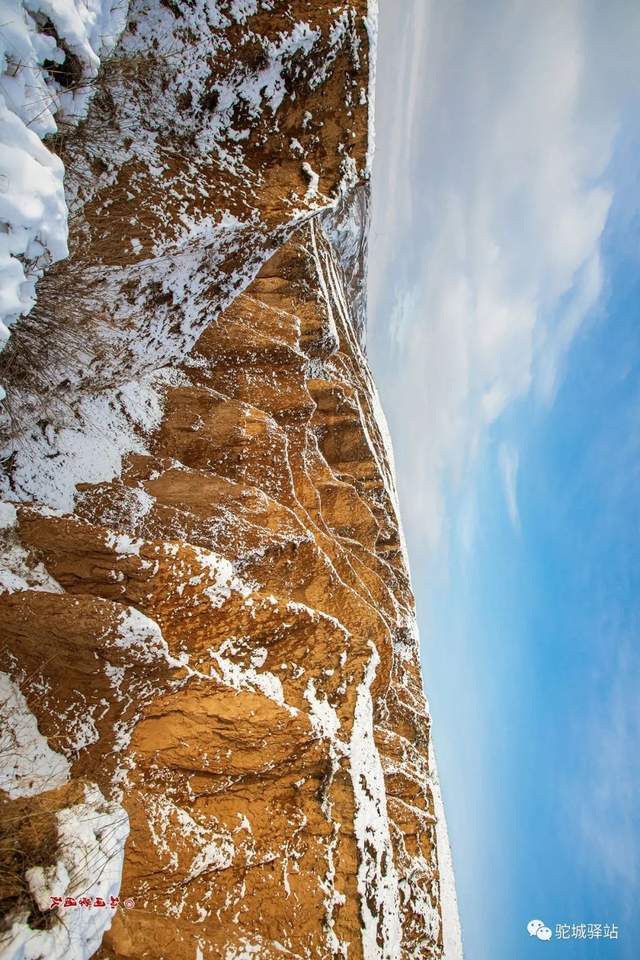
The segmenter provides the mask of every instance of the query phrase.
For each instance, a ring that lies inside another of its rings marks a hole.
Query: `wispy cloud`
[[[580,742],[586,743],[588,754],[590,789],[579,793],[570,792],[567,799],[572,811],[571,821],[577,826],[576,849],[584,852],[585,868],[597,861],[599,871],[607,882],[620,891],[628,913],[637,910],[637,892],[640,879],[638,831],[638,797],[640,789],[640,771],[634,761],[640,740],[640,704],[637,694],[637,682],[640,666],[632,641],[628,639],[616,648],[615,638],[608,637],[607,648],[615,648],[615,670],[607,663],[606,672],[613,675],[612,686],[606,698],[600,698],[591,713],[588,723],[579,732]]]
[[[511,523],[516,531],[520,531],[520,518],[517,494],[517,484],[519,465],[519,455],[517,450],[508,444],[501,444],[498,457],[507,510]]]
[[[554,3],[407,0],[404,5],[382,5],[381,43],[389,48],[382,56],[378,90],[380,136],[374,186],[374,213],[370,275],[370,348],[395,440],[401,494],[409,538],[432,550],[440,543],[446,520],[446,490],[459,489],[488,429],[510,405],[533,389],[543,402],[552,402],[568,349],[603,288],[600,247],[613,193],[603,180],[617,132],[620,84],[639,74],[633,43],[638,37],[640,6],[614,2],[612,15],[595,19],[596,5],[578,0]]]

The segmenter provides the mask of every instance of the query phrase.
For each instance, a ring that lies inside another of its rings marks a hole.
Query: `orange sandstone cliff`
[[[44,274],[35,310],[17,325],[1,364],[6,387],[0,595],[2,738],[0,742],[0,955],[9,957],[200,958],[435,958],[443,955],[434,787],[429,762],[429,719],[422,691],[413,601],[399,522],[390,446],[363,347],[374,13],[362,2],[133,0],[125,32],[99,79],[88,117],[53,144],[65,161],[71,218],[71,257]]]

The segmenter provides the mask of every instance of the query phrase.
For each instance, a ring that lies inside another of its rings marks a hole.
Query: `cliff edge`
[[[376,11],[363,2],[132,0],[120,39],[99,70],[85,118],[63,125],[45,143],[65,163],[70,256],[40,269],[35,307],[15,322],[0,361],[4,389],[0,585],[0,881],[2,957],[203,958],[438,958],[443,956],[437,776],[430,766],[430,723],[421,680],[414,605],[401,532],[389,440],[363,346]],[[58,33],[61,66],[71,72],[75,53]]]

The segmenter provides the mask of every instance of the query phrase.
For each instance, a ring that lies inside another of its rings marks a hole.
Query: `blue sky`
[[[630,3],[590,4],[474,3],[382,0],[371,260],[369,350],[394,438],[400,493],[420,617],[425,672],[457,877],[467,960],[511,960],[541,955],[636,958],[640,941],[639,879],[640,613],[640,430],[640,126],[638,122],[640,10]],[[534,917],[556,923],[617,923],[619,941],[543,943],[526,935],[526,922]]]
[[[577,339],[552,411],[542,411],[531,401],[520,404],[494,431],[473,481],[483,517],[471,552],[460,541],[452,548],[447,577],[435,581],[419,563],[415,573],[420,595],[425,670],[435,719],[445,797],[455,852],[464,931],[471,957],[534,956],[544,945],[522,943],[524,922],[538,914],[549,923],[617,922],[623,939],[609,946],[614,956],[636,958],[640,935],[637,865],[640,861],[640,776],[636,759],[640,737],[640,655],[640,568],[637,563],[640,528],[640,435],[636,423],[640,409],[640,282],[636,265],[617,259],[613,298]],[[496,447],[519,443],[518,527],[509,515]],[[556,944],[566,957],[606,956],[602,944]]]

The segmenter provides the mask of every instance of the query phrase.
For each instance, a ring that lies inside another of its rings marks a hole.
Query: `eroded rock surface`
[[[67,415],[60,412],[62,360],[38,421],[33,400],[14,426],[3,489],[16,510],[4,533],[4,573],[0,580],[1,668],[19,688],[49,747],[67,761],[69,783],[90,783],[125,810],[130,823],[120,893],[136,906],[117,909],[97,956],[108,958],[431,958],[443,955],[434,798],[429,767],[429,724],[420,675],[413,601],[402,541],[386,428],[361,343],[366,249],[368,39],[365,3],[141,3],[135,0],[120,50],[164,49],[163,71],[145,76],[149,115],[134,112],[141,94],[113,96],[113,110],[129,117],[120,157],[106,159],[82,199],[75,262],[104,267],[102,280],[89,293],[102,309],[118,315],[119,362],[110,353],[103,391],[84,393],[96,355],[65,371]],[[180,122],[160,145],[158,115],[180,97]],[[32,799],[52,811],[69,801],[58,783]],[[143,245],[128,252],[130,212],[148,224]],[[168,50],[190,50],[189,73],[174,70]],[[14,398],[33,396],[35,377],[14,384]],[[237,102],[237,89],[259,91],[258,100]],[[188,243],[188,283],[177,269]],[[118,452],[104,465],[101,443]],[[202,16],[200,37],[191,36],[195,16]],[[109,261],[115,235],[121,239],[118,257]],[[152,406],[154,416],[142,417],[136,403]],[[172,266],[159,277],[163,249]],[[24,792],[2,806],[28,804]],[[160,147],[172,157],[155,166]],[[117,436],[126,420],[128,440]]]

